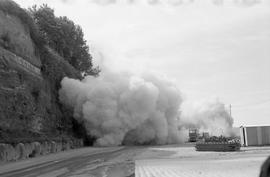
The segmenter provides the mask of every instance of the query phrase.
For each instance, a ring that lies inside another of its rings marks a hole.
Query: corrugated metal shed
[[[270,126],[250,126],[246,127],[242,126],[240,127],[240,131],[241,145],[244,146],[255,146],[270,145]]]

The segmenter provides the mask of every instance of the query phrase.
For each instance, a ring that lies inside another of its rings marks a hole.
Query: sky
[[[147,70],[156,71],[165,75],[175,81],[186,98],[196,101],[201,100],[217,99],[232,107],[232,115],[234,119],[234,126],[249,125],[270,125],[270,4],[270,0],[224,0],[223,4],[221,0],[109,0],[14,0],[22,7],[26,8],[34,4],[46,4],[55,9],[56,16],[66,16],[82,27],[96,65],[104,64],[116,70],[128,70],[135,73]]]

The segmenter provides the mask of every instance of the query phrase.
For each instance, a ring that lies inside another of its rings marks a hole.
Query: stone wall
[[[4,162],[15,161],[30,158],[57,152],[64,151],[81,147],[83,146],[83,142],[82,139],[73,139],[75,140],[63,141],[45,141],[41,142],[21,143],[15,144],[15,145],[0,143],[0,162]]]

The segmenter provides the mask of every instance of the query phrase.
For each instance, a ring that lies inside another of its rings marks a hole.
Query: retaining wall
[[[0,162],[4,162],[13,161],[30,158],[57,152],[64,151],[81,147],[83,146],[83,142],[82,138],[77,140],[72,140],[64,142],[47,141],[41,142],[23,143],[19,143],[15,145],[0,143]]]

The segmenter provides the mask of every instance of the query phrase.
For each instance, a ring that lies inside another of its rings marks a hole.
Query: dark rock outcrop
[[[56,137],[64,135],[69,136],[74,136],[72,121],[72,111],[68,108],[60,104],[58,98],[58,91],[62,79],[66,76],[79,79],[81,78],[81,74],[55,52],[47,46],[39,44],[37,37],[33,38],[34,34],[38,33],[34,29],[34,22],[31,22],[31,17],[15,3],[11,1],[6,0],[1,2],[0,15],[0,103],[0,143],[7,143],[32,142],[44,138]],[[24,153],[30,154],[28,144]],[[23,148],[21,145],[17,147],[21,152]],[[3,7],[11,6],[6,11]],[[41,150],[41,153],[46,153],[47,150]],[[37,148],[37,144],[34,146]]]

